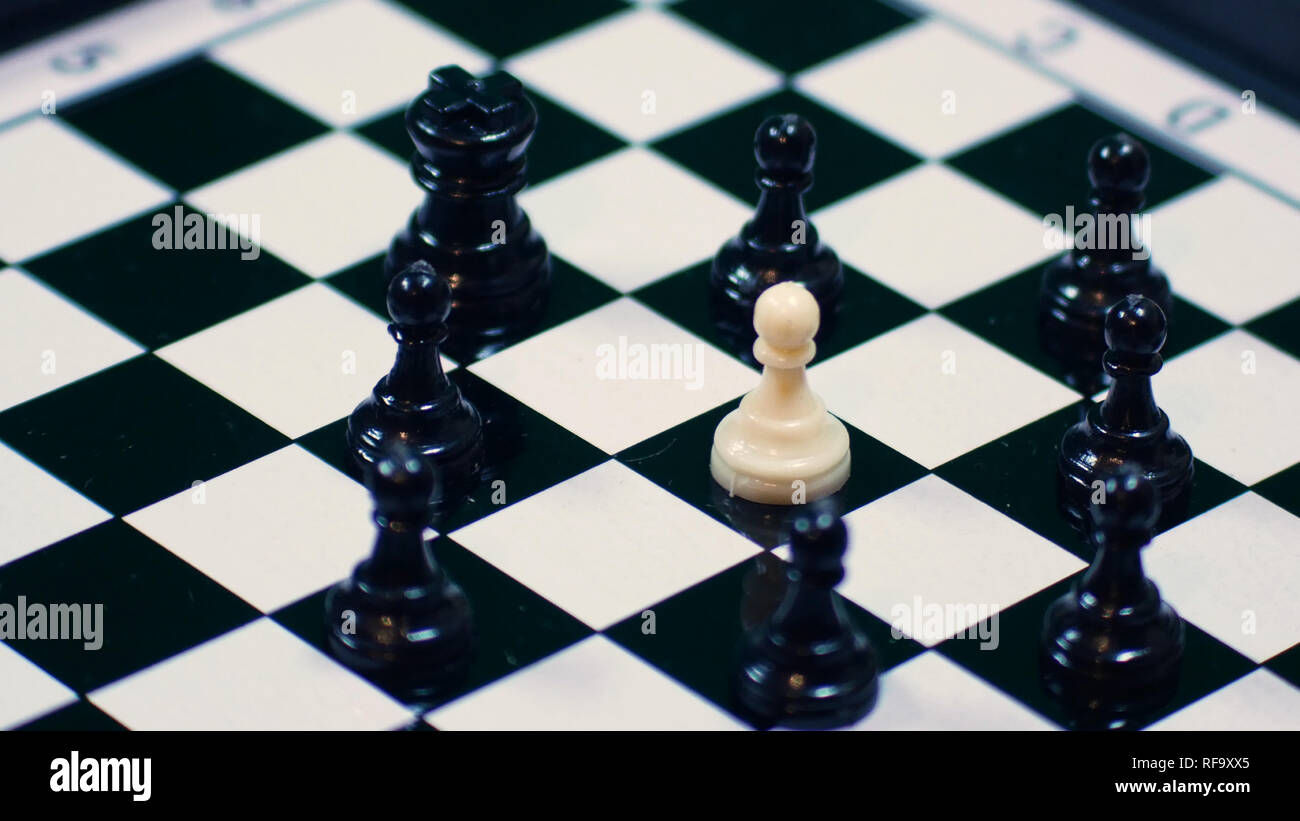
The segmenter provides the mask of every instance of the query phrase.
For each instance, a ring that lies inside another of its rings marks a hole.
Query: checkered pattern
[[[820,142],[811,218],[847,264],[842,316],[810,370],[810,381],[849,428],[855,471],[841,494],[853,540],[842,597],[882,657],[882,698],[861,728],[1060,728],[1071,723],[1033,675],[1042,611],[1083,569],[1089,552],[1055,512],[1055,445],[1086,404],[1036,346],[1033,308],[1039,273],[1051,256],[1040,218],[1083,203],[1083,157],[1095,138],[1120,128],[1060,81],[937,18],[892,6],[804,1],[795,27],[785,3],[497,2],[486,16],[474,4],[334,0],[264,24],[183,62],[0,130],[0,279],[0,520],[0,601],[104,603],[105,644],[12,640],[0,644],[0,726],[171,728],[744,728],[731,700],[729,658],[741,635],[781,596],[782,534],[718,492],[705,467],[713,428],[757,378],[709,322],[703,297],[711,253],[746,220],[754,201],[751,132],[764,115],[796,110],[813,120]],[[476,71],[501,64],[522,78],[542,113],[522,202],[554,252],[555,295],[536,334],[482,360],[446,363],[506,450],[498,478],[440,526],[438,557],[473,600],[481,643],[467,683],[437,705],[415,708],[346,670],[325,653],[321,621],[323,593],[365,555],[372,538],[367,495],[345,463],[343,419],[391,361],[378,268],[387,243],[419,198],[406,173],[402,109],[431,67],[453,61]],[[1300,212],[1232,172],[1201,168],[1180,145],[1136,129],[1153,154],[1151,247],[1179,293],[1156,395],[1199,458],[1190,510],[1147,551],[1148,570],[1189,625],[1185,684],[1151,727],[1294,727],[1300,708],[1300,437],[1300,288],[1288,267]],[[232,250],[154,250],[152,217],[176,208],[202,222],[259,215],[256,260]],[[600,379],[602,346],[676,343],[691,351],[698,379]],[[897,619],[900,605],[974,605],[969,618],[936,629]],[[997,617],[996,648],[953,633],[989,625]]]

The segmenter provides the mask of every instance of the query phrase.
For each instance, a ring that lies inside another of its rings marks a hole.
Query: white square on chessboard
[[[349,414],[393,364],[395,347],[383,321],[369,311],[322,284],[315,282],[158,350],[155,354],[293,439]]]
[[[1049,244],[1042,220],[970,178],[939,164],[924,164],[811,215],[823,239],[835,248],[844,261],[930,309],[937,308],[1055,255],[1061,246]],[[1059,230],[1052,228],[1051,235],[1059,237]]]
[[[1177,285],[1178,294],[1234,324],[1242,324],[1300,295],[1300,276],[1281,275],[1282,261],[1293,255],[1296,237],[1300,236],[1300,210],[1274,198],[1235,177],[1225,176],[1199,187],[1156,209],[1151,215],[1153,260]]]
[[[930,474],[845,516],[851,543],[846,559],[846,576],[838,591],[921,644],[933,646],[1086,566],[1078,558],[938,477]],[[936,605],[953,616],[940,626],[929,612]],[[778,552],[784,558],[790,553],[787,546]],[[975,636],[961,640],[981,641]]]
[[[21,261],[170,201],[174,197],[168,189],[52,116],[37,116],[0,134],[0,191],[9,192],[0,199],[0,256],[10,261]]]
[[[602,630],[761,551],[755,544],[620,463],[611,460],[450,534],[454,540],[593,628]]]
[[[200,496],[190,489],[123,517],[126,522],[263,612],[274,611],[345,577],[366,554],[374,538],[370,500],[364,487],[294,444],[205,482]]]
[[[602,635],[598,634],[426,715],[426,721],[441,730],[633,730],[732,730],[746,727],[723,711]]]
[[[944,156],[1022,123],[1071,100],[1070,88],[1047,78],[938,20],[913,24],[812,69],[795,79],[798,88],[915,152],[931,158]]]
[[[781,86],[780,73],[679,17],[655,8],[640,8],[619,14],[514,57],[506,67],[523,81],[629,141],[649,141]]]
[[[879,702],[869,715],[853,726],[853,730],[991,730],[1004,731],[1027,730],[1037,731],[1058,729],[1055,725],[937,652],[926,652],[888,671],[881,677]]]
[[[831,412],[930,469],[1078,400],[1071,390],[937,314],[928,314],[811,368],[808,375],[813,389],[822,396]]]
[[[470,370],[611,455],[736,397],[757,385],[757,374],[739,362],[638,303],[624,297],[470,366]],[[663,378],[641,379],[630,369],[635,360],[648,363],[652,345],[671,346],[660,350],[680,353],[681,369],[669,368],[671,356],[657,369]],[[611,370],[625,363],[629,369]]]
[[[345,126],[368,119],[384,111],[409,102],[425,88],[424,79],[433,67],[457,63],[475,75],[491,67],[488,56],[416,15],[397,6],[375,0],[348,0],[314,8],[218,46],[211,54],[218,61],[334,126]],[[352,105],[345,110],[345,94],[352,93]]]
[[[262,618],[88,694],[89,700],[130,730],[388,730],[403,727],[414,718],[401,704],[269,619]]]
[[[1246,331],[1233,330],[1170,360],[1153,381],[1156,400],[1169,415],[1173,429],[1185,437],[1198,458],[1249,486],[1300,461],[1300,435],[1295,434],[1295,421],[1300,415],[1300,361]]]
[[[110,514],[0,441],[0,522],[4,522],[4,537],[0,541],[0,565],[6,564],[42,547],[57,542],[109,519]]]
[[[4,687],[0,689],[0,731],[16,727],[76,701],[77,697],[74,692],[7,645],[0,643],[0,681],[4,681]]]
[[[412,183],[406,165],[387,153],[350,134],[338,131],[301,144],[188,193],[186,200],[198,210],[218,215],[250,214],[259,216],[261,246],[313,278],[325,276],[383,251],[397,228],[403,226],[421,199],[420,190]],[[226,218],[223,223],[239,227]]]
[[[1204,697],[1160,721],[1148,726],[1148,730],[1180,730],[1240,732],[1273,731],[1300,731],[1300,689],[1266,669],[1260,669]]]
[[[641,148],[630,148],[589,164],[522,194],[519,200],[551,247],[552,251],[619,290],[627,292],[715,254],[724,241],[752,216],[750,207],[661,156]]]
[[[1158,536],[1144,553],[1145,567],[1167,601],[1183,617],[1250,659],[1260,663],[1300,642],[1300,564],[1297,560],[1297,549],[1300,544],[1300,518],[1250,491]]]
[[[0,410],[16,405],[142,353],[144,348],[24,272],[12,268],[0,271],[0,347],[5,353],[0,362]]]

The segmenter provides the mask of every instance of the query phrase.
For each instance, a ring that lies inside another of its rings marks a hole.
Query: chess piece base
[[[788,651],[772,642],[769,634],[761,633],[743,652],[736,693],[741,708],[760,723],[769,723],[795,729],[831,729],[856,723],[874,708],[879,692],[878,663],[870,644],[860,635],[850,644],[843,644],[823,656],[802,660],[791,658]]]
[[[743,418],[741,409],[726,416],[716,429],[710,462],[711,474],[717,483],[731,495],[762,504],[789,505],[811,502],[831,495],[844,486],[850,474],[850,454],[847,430],[841,422],[828,414],[821,434],[796,452],[773,456],[769,450],[751,446],[746,449],[729,448],[725,443],[739,441],[736,430]],[[803,482],[801,489],[795,482]]]

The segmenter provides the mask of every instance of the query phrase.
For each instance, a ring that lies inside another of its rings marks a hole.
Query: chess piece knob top
[[[1093,188],[1135,193],[1143,191],[1148,183],[1150,171],[1149,157],[1143,145],[1128,134],[1120,133],[1100,139],[1093,145],[1088,158],[1088,174]]]
[[[366,471],[366,484],[373,497],[376,514],[390,520],[419,520],[427,517],[430,503],[436,489],[437,479],[432,467],[426,460],[414,451],[402,445],[393,445],[386,448],[370,470]]]
[[[1094,498],[1091,508],[1091,518],[1098,533],[1129,531],[1148,533],[1153,532],[1160,515],[1160,503],[1158,491],[1154,483],[1136,469],[1128,468],[1103,478],[1102,495]]]
[[[1146,356],[1159,352],[1165,343],[1167,332],[1167,324],[1165,314],[1154,301],[1136,294],[1132,294],[1119,301],[1109,309],[1105,322],[1105,338],[1108,348],[1119,353]]]
[[[805,118],[794,114],[771,116],[761,123],[755,135],[754,146],[756,160],[765,174],[781,178],[798,177],[811,173],[814,164],[816,137],[814,129]]]
[[[809,506],[808,510],[800,512],[791,523],[790,538],[791,563],[807,581],[829,587],[839,583],[843,575],[843,559],[848,547],[848,536],[847,529],[833,503],[823,500]]]
[[[794,351],[802,348],[810,343],[817,332],[820,322],[820,310],[816,300],[806,288],[794,282],[782,282],[768,288],[759,297],[754,308],[754,327],[760,340],[777,350]]]
[[[426,261],[420,260],[409,265],[390,281],[387,293],[387,306],[394,323],[401,327],[424,327],[441,325],[448,319],[452,305],[452,293],[449,285]]]

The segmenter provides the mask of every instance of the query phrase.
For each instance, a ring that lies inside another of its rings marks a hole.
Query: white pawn
[[[831,495],[845,485],[850,469],[849,437],[843,424],[827,412],[823,400],[807,386],[806,366],[814,357],[817,345],[812,341],[821,322],[818,304],[809,291],[795,282],[783,282],[766,289],[755,303],[754,326],[758,336],[752,351],[764,368],[758,386],[741,400],[739,408],[726,416],[715,430],[710,468],[713,478],[731,494],[757,503],[787,505],[813,501]]]

